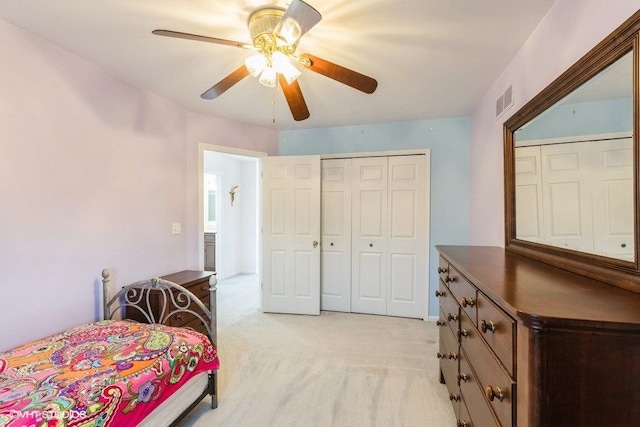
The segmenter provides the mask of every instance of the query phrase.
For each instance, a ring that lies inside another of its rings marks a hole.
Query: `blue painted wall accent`
[[[434,245],[464,245],[468,243],[470,147],[470,118],[463,118],[425,120],[368,125],[281,131],[279,135],[279,155],[301,155],[370,152],[415,149],[430,149],[431,164],[430,213],[430,240],[429,245],[430,257],[429,316],[438,316],[438,301],[433,295],[438,286],[438,276],[436,270],[439,259]]]

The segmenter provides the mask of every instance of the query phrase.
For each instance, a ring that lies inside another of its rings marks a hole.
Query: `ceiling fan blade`
[[[310,114],[299,85],[297,81],[294,81],[290,84],[288,84],[282,75],[279,75],[279,82],[282,88],[283,92],[295,121],[301,121],[310,117]]]
[[[311,64],[306,66],[311,70],[363,92],[370,94],[376,90],[378,84],[376,80],[372,78],[341,66],[308,54],[301,55],[302,59],[308,59]]]
[[[243,65],[224,78],[219,82],[201,95],[201,98],[209,100],[215,99],[223,93],[229,89],[237,83],[249,75],[247,68]]]
[[[247,49],[255,50],[254,46],[250,44],[229,40],[193,34],[174,31],[168,30],[158,29],[151,32],[155,35],[199,41],[225,45],[235,47]]]
[[[275,29],[274,34],[289,45],[293,44],[303,35],[307,32],[321,20],[322,16],[317,10],[308,4],[301,0],[292,0],[290,4]]]

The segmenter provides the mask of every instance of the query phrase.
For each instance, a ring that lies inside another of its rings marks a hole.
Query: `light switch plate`
[[[177,234],[181,234],[181,223],[172,223],[172,234],[177,235]]]

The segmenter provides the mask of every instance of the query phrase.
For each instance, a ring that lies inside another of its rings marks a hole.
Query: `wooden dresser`
[[[440,347],[437,355],[440,360],[441,382],[446,383],[459,426],[625,426],[640,425],[640,295],[615,287],[493,247],[437,246],[440,256],[438,269],[440,280],[436,294],[439,298]]]
[[[209,310],[210,308],[209,278],[215,273],[211,271],[198,271],[187,270],[164,276],[160,278],[177,284],[192,292]],[[199,319],[192,314],[188,313],[178,313],[165,319],[162,323],[168,326],[179,327],[188,327],[207,335],[206,329]],[[158,302],[158,295],[152,293],[150,300],[150,307],[153,314],[157,319],[159,317],[161,309]],[[137,309],[128,307],[126,314],[128,318],[142,322],[147,322]],[[198,313],[203,313],[194,303],[188,308]],[[171,307],[167,307],[167,313],[171,311]]]

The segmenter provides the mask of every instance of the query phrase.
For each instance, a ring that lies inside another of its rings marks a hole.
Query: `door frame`
[[[204,155],[205,151],[209,151],[224,154],[230,154],[248,157],[255,158],[257,162],[257,180],[256,185],[258,214],[257,215],[257,226],[259,231],[262,225],[261,210],[262,197],[260,185],[261,164],[260,159],[269,155],[265,152],[247,150],[233,147],[202,143],[198,143],[198,237],[197,241],[198,251],[198,265],[200,270],[204,270],[204,198],[203,200],[204,186],[203,180],[204,174]],[[257,233],[257,256],[261,257],[261,233]],[[258,274],[260,274],[261,264],[258,257]],[[218,248],[216,248],[216,264],[218,260]],[[216,239],[216,247],[218,244],[218,239]]]

